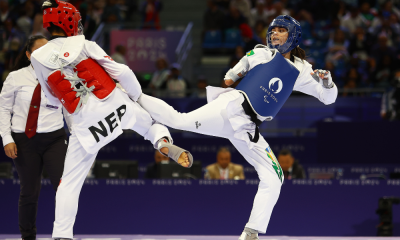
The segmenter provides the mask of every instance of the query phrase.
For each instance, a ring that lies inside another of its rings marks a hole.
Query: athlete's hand
[[[230,86],[236,82],[231,79],[224,79],[225,85]],[[241,78],[244,76],[240,73],[236,74]]]
[[[329,71],[325,70],[313,70],[315,71],[310,73],[315,80],[320,83],[323,87],[328,88],[332,88],[334,85],[332,79],[331,74]]]
[[[15,143],[14,142],[7,144],[4,148],[5,152],[7,156],[13,159],[17,158],[17,147]]]
[[[235,82],[231,79],[226,79],[224,80],[225,84],[225,85],[230,86]]]

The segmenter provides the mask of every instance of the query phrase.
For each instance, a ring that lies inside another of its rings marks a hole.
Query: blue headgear
[[[301,27],[299,22],[290,16],[286,15],[280,15],[272,21],[268,28],[267,43],[268,47],[277,49],[281,54],[284,54],[288,52],[297,47],[300,43],[302,39],[302,32]],[[283,45],[272,45],[271,41],[272,29],[275,27],[282,27],[287,29],[288,31],[288,37],[286,41]]]

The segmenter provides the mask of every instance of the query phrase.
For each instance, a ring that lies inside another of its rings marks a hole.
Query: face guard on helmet
[[[274,48],[278,50],[281,54],[285,54],[295,48],[299,45],[301,41],[302,35],[301,27],[299,22],[293,18],[287,15],[280,15],[272,21],[269,27],[268,26],[267,44],[269,48]],[[279,39],[274,41],[272,38],[275,33],[271,30],[276,27],[284,28],[287,30],[288,34],[287,40],[284,42],[279,42]]]
[[[79,11],[71,4],[63,1],[57,0],[46,0],[43,4],[43,8],[45,8],[43,11],[43,27],[47,29],[50,25],[52,23],[57,26],[64,30],[67,36],[74,36],[83,34],[83,27],[81,23],[81,17]]]

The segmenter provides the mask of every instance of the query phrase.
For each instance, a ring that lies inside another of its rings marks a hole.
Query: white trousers
[[[64,170],[62,178],[56,194],[56,204],[55,219],[52,238],[73,238],[73,228],[78,208],[78,201],[81,189],[87,175],[96,157],[98,152],[91,154],[85,151],[74,132],[73,132],[69,139],[69,143],[65,161]],[[172,140],[171,136],[168,130],[165,126],[158,123],[155,123],[148,113],[138,104],[130,100],[137,121],[130,128],[138,133],[155,145],[157,141],[163,137],[167,137]]]
[[[259,135],[259,141],[249,148],[248,142],[237,138],[238,131],[248,131],[244,129],[234,130],[228,116],[232,115],[229,111],[232,102],[239,100],[243,102],[244,98],[236,91],[231,91],[220,95],[219,97],[200,108],[189,113],[180,113],[178,112],[162,100],[142,94],[138,102],[155,120],[168,126],[177,129],[226,138],[230,140],[231,142],[242,155],[257,171],[260,181],[257,193],[255,197],[250,217],[246,227],[256,230],[261,233],[265,233],[274,207],[278,199],[280,192],[282,183],[273,167],[273,162],[267,155],[266,150],[269,146],[263,137]],[[235,110],[246,117],[241,105],[237,105]]]

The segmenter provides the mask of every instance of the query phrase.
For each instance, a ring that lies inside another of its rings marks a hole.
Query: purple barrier
[[[149,72],[153,72],[156,70],[155,65],[155,61],[159,58],[165,58],[169,63],[173,63],[175,60],[175,50],[183,33],[181,32],[159,31],[122,30],[116,30],[111,32],[111,53],[113,54],[117,45],[122,45],[127,48],[127,52],[126,56],[127,64],[133,71]]]
[[[248,219],[258,184],[257,180],[234,181],[186,180],[87,180],[81,193],[79,209],[75,227],[75,234],[154,234],[177,235],[239,235]],[[283,184],[281,195],[275,208],[267,231],[268,235],[307,236],[376,236],[376,227],[379,223],[379,217],[374,213],[378,206],[378,199],[383,196],[400,196],[400,180],[379,181],[375,180],[288,180]],[[18,234],[17,210],[19,189],[18,181],[0,180],[1,205],[0,234]],[[38,232],[42,234],[51,233],[54,214],[54,193],[48,181],[44,179],[40,198],[37,225]],[[394,236],[400,236],[400,205],[393,205]]]
[[[332,122],[330,123],[319,123],[317,131],[317,149],[318,163],[344,164],[348,163],[363,164],[372,164],[383,163],[400,164],[400,158],[397,153],[400,128],[400,122]]]

